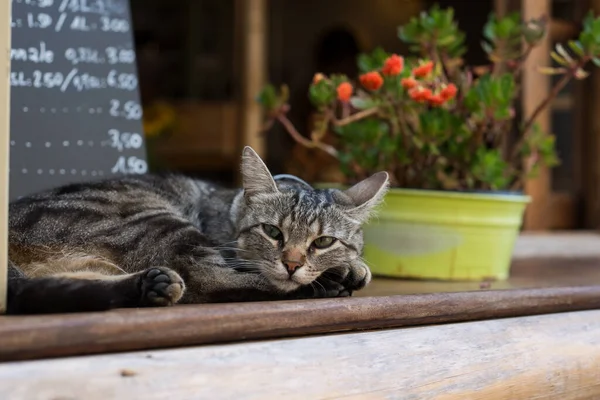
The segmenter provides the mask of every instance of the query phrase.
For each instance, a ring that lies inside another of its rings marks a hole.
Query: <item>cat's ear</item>
[[[251,147],[246,146],[243,151],[241,169],[243,181],[244,198],[249,199],[258,194],[264,194],[277,193],[278,191],[276,184],[270,172],[265,164],[256,152]]]
[[[355,207],[345,211],[350,217],[362,223],[367,221],[372,214],[374,210],[382,201],[388,189],[389,183],[389,176],[387,172],[378,172],[351,187],[343,192],[353,201]]]

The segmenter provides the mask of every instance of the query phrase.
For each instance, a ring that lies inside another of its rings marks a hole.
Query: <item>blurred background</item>
[[[435,2],[426,0],[131,0],[132,13],[149,156],[152,170],[171,169],[229,184],[237,183],[240,149],[247,144],[253,146],[267,161],[273,173],[293,173],[313,181],[335,181],[337,172],[328,156],[296,146],[284,132],[274,129],[267,134],[255,135],[261,128],[261,111],[254,99],[266,81],[290,84],[291,121],[304,133],[310,125],[311,107],[307,97],[307,89],[315,72],[356,74],[356,56],[379,46],[402,55],[407,50],[397,37],[397,27]],[[597,228],[600,224],[600,115],[595,104],[599,104],[600,78],[595,71],[593,76],[582,82],[574,82],[565,88],[553,103],[551,110],[543,115],[556,137],[561,165],[550,171],[543,171],[539,178],[528,185],[527,192],[532,195],[537,212],[526,221],[525,229],[532,230]],[[482,30],[490,12],[502,14],[516,9],[535,17],[544,14],[551,16],[551,27],[547,45],[576,38],[580,29],[582,18],[589,9],[600,10],[600,0],[435,0],[442,7],[453,7],[460,27],[467,35],[467,63],[476,65],[487,61],[480,44]],[[534,82],[536,94],[522,97],[522,107],[531,110],[540,94],[550,90],[551,78],[545,77]],[[549,51],[531,61],[539,65],[551,65]],[[305,160],[313,160],[314,168],[306,168]]]

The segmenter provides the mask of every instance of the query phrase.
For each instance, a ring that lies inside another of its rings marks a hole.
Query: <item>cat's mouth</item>
[[[274,278],[276,279],[271,279],[271,282],[278,288],[283,291],[288,292],[293,291],[297,289],[301,286],[303,286],[301,284],[295,281],[290,278],[284,279],[278,278]]]
[[[271,270],[264,274],[271,282],[274,285],[281,290],[287,292],[295,290],[302,286],[303,284],[297,280],[297,277],[289,275],[285,270],[286,269],[280,268],[282,269]]]

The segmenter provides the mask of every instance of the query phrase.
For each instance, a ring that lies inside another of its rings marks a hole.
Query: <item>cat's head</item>
[[[333,189],[318,190],[306,185],[287,180],[275,181],[263,161],[250,147],[245,147],[242,159],[243,193],[238,199],[237,212],[239,258],[250,260],[269,281],[281,291],[292,291],[303,285],[309,285],[326,270],[332,273],[344,273],[350,264],[363,271],[361,286],[369,282],[371,275],[369,269],[361,260],[363,245],[362,224],[372,216],[375,207],[382,201],[388,186],[388,174],[384,172],[377,173],[344,191]]]

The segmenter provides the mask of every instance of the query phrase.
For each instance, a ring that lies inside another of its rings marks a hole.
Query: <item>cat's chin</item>
[[[285,280],[279,279],[271,279],[271,283],[278,289],[283,292],[291,292],[300,288],[302,285],[299,283],[289,279]]]

